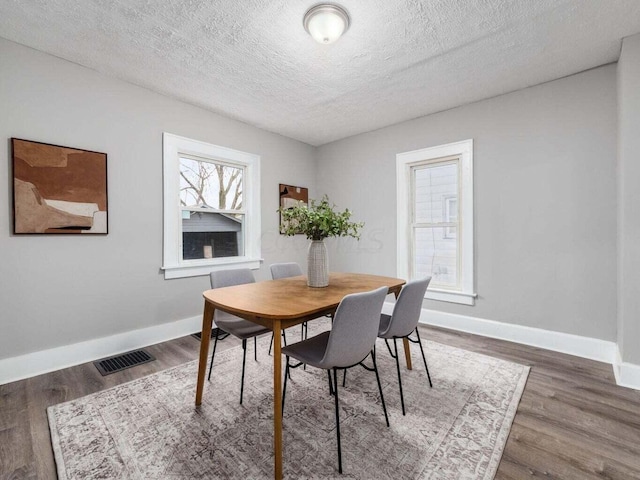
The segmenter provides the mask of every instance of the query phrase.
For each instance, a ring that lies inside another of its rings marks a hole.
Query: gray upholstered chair
[[[303,275],[302,269],[298,263],[292,262],[288,262],[284,263],[276,263],[270,265],[270,270],[273,281],[275,280]],[[301,336],[301,340],[307,338],[307,322],[302,323]],[[271,353],[273,342],[273,333],[272,335],[269,350],[269,355]],[[283,329],[283,336],[286,346],[286,337]]]
[[[405,415],[405,407],[403,395],[400,365],[397,344],[397,339],[407,338],[412,343],[417,343],[420,347],[430,387],[432,387],[432,384],[423,347],[421,343],[418,328],[418,323],[425,293],[431,279],[431,276],[426,278],[409,282],[403,287],[394,307],[392,315],[381,314],[378,333],[378,337],[384,339],[390,354],[396,361],[399,388],[403,415]],[[394,351],[392,351],[388,341],[393,339],[394,347]],[[417,339],[413,339],[409,336],[415,331]]]
[[[255,340],[257,336],[270,332],[270,330],[262,326],[238,317],[220,310],[215,310],[214,315],[214,320],[217,327],[242,340],[243,356],[240,398],[240,404],[242,404],[243,398],[244,379],[246,358],[247,339],[254,338],[254,357],[257,361],[256,342]],[[251,283],[255,283],[255,279],[250,269],[234,269],[232,270],[224,270],[211,272],[210,276],[211,286],[213,289],[231,286]],[[215,355],[219,332],[217,329],[214,344],[209,370],[208,379],[210,382],[212,368]]]
[[[331,331],[325,332],[303,341],[284,347],[282,352],[286,357],[286,368],[282,401],[283,414],[289,369],[306,364],[328,371],[330,390],[334,395],[339,471],[342,474],[342,464],[339,411],[337,371],[360,365],[366,369],[375,372],[386,423],[389,427],[389,422],[376,363],[375,345],[382,306],[388,291],[388,287],[382,287],[373,291],[348,295],[343,298],[336,311]],[[369,367],[362,362],[371,354],[373,366]],[[289,358],[297,359],[299,363],[292,365]],[[330,373],[333,369],[333,383]]]
[[[286,278],[303,275],[302,269],[298,263],[294,262],[288,262],[284,263],[277,263],[270,265],[270,269],[271,275],[274,280],[279,279]]]

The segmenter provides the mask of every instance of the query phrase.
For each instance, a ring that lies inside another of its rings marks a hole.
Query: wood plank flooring
[[[421,327],[422,338],[528,365],[532,368],[496,477],[500,480],[541,478],[550,479],[640,479],[640,392],[616,386],[611,365],[540,349],[438,328]],[[47,406],[73,399],[198,358],[199,341],[190,336],[146,348],[156,361],[104,377],[89,363],[9,384],[0,386],[0,479],[56,479],[56,474],[46,414]],[[219,349],[228,349],[240,343],[231,337],[217,344]]]

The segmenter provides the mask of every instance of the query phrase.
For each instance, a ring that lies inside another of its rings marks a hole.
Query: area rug
[[[333,397],[329,395],[326,372],[312,368],[293,370],[288,386],[283,422],[284,478],[399,479],[493,479],[529,372],[528,367],[422,339],[434,387],[430,389],[418,347],[412,346],[413,371],[402,370],[406,415],[402,415],[395,362],[382,341],[377,346],[378,365],[391,426],[386,428],[374,373],[356,367],[348,371],[346,387],[339,390],[344,474],[338,474]],[[258,340],[258,362],[248,351],[243,406],[239,402],[242,350],[238,347],[217,353],[211,382],[206,382],[202,406],[194,408],[197,362],[192,362],[47,409],[59,479],[267,479],[273,477],[272,358],[267,355],[269,335]]]

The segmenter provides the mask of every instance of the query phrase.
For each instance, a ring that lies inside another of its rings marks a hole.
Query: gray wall
[[[162,262],[162,131],[262,155],[263,255],[266,264],[255,276],[268,279],[267,264],[291,259],[305,265],[306,239],[281,237],[277,232],[278,183],[306,186],[314,198],[325,192],[341,207],[349,207],[366,225],[361,241],[329,240],[331,269],[396,274],[395,218],[395,154],[469,138],[475,140],[476,252],[477,306],[467,307],[439,302],[425,302],[428,308],[610,340],[616,339],[616,66],[607,66],[575,76],[340,141],[317,149],[139,88],[11,42],[0,40],[0,137],[7,141],[0,153],[0,194],[6,201],[0,212],[0,359],[190,317],[201,313],[201,292],[209,286],[206,277],[165,281],[159,269]],[[10,136],[108,152],[109,236],[11,236]],[[639,107],[630,112],[626,125],[637,128]],[[630,134],[629,151],[638,151],[637,138]],[[638,83],[638,72],[627,77]],[[629,226],[629,238],[638,233]],[[638,323],[632,335],[638,338]]]
[[[278,182],[306,186],[314,194],[316,173],[313,147],[249,126],[102,75],[82,67],[4,40],[0,40],[0,138],[5,143],[0,152],[0,195],[4,200],[0,213],[0,359],[164,323],[202,314],[202,291],[208,288],[208,278],[202,277],[165,281],[160,269],[162,261],[162,131],[168,132],[256,154],[261,155],[263,248],[264,266],[255,274],[259,278],[268,278],[268,263],[284,260],[305,261],[305,239],[284,239],[277,234]],[[108,153],[109,234],[105,236],[11,236],[10,136]]]
[[[474,138],[476,290],[479,296],[476,306],[470,307],[434,301],[425,302],[426,308],[614,341],[616,334],[616,66],[610,65],[577,75],[329,144],[318,148],[318,192],[327,193],[337,205],[353,209],[355,218],[367,222],[361,242],[331,241],[330,262],[333,269],[394,275],[396,271],[396,206],[395,157],[397,153]]]
[[[632,37],[625,38],[618,66],[618,99],[619,115],[618,119],[619,203],[618,258],[619,262],[618,319],[618,344],[624,361],[640,365],[640,176],[640,34]]]

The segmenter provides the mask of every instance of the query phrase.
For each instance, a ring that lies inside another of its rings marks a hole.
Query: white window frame
[[[397,277],[410,279],[413,261],[413,239],[412,224],[413,192],[411,167],[427,164],[442,159],[454,157],[459,158],[459,195],[458,202],[460,214],[458,235],[459,239],[459,257],[460,289],[428,288],[424,298],[474,306],[477,295],[475,291],[474,268],[473,157],[473,139],[402,153],[396,155],[397,205]]]
[[[261,260],[260,164],[260,156],[187,138],[164,132],[163,137],[164,222],[163,267],[165,279],[170,279],[208,275],[211,271],[242,267],[254,269],[260,268]],[[180,156],[185,156],[229,164],[243,169],[245,173],[243,180],[243,204],[245,212],[243,237],[245,242],[243,256],[206,259],[182,260],[182,208],[180,204]]]
[[[454,199],[456,203],[456,214],[459,209],[458,206],[458,200],[459,192],[455,195],[447,195],[443,196],[443,220],[445,223],[450,221],[451,213],[451,203]],[[444,238],[449,239],[453,238],[457,238],[457,232],[452,234],[452,227],[448,226],[444,229]],[[456,223],[457,221],[457,215],[456,217]]]

